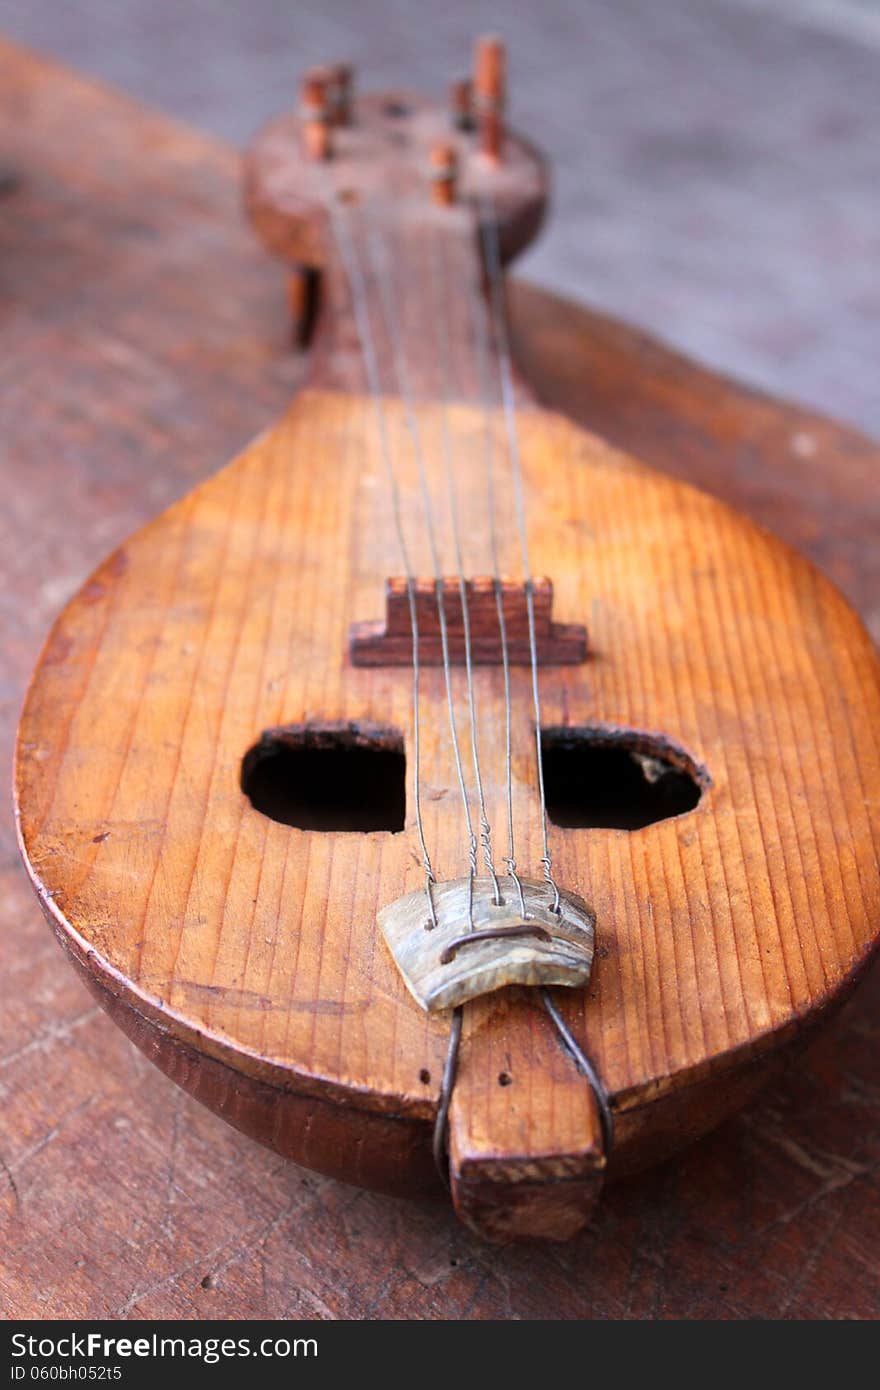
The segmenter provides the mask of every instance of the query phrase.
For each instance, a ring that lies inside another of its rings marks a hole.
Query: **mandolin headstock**
[[[507,128],[503,45],[491,37],[476,45],[473,80],[453,83],[446,106],[402,90],[360,96],[355,90],[353,70],[343,65],[309,70],[302,80],[299,107],[272,120],[255,139],[246,157],[246,206],[254,226],[271,252],[296,266],[316,271],[327,267],[332,238],[328,222],[334,200],[375,206],[386,220],[427,217],[476,221],[481,200],[491,200],[503,261],[509,261],[534,239],[544,216],[548,194],[547,164],[533,145]]]

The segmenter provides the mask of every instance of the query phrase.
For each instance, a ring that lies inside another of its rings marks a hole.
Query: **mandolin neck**
[[[492,329],[492,291],[486,274],[485,237],[476,205],[389,207],[385,205],[342,207],[329,219],[330,253],[320,278],[310,380],[312,387],[359,395],[370,388],[362,347],[364,327],[372,339],[379,387],[384,396],[410,396],[412,402],[464,403],[481,409],[499,397],[499,347]],[[527,384],[512,370],[511,383],[516,407],[525,407],[535,401]]]

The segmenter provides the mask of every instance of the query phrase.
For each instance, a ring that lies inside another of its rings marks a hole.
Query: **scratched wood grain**
[[[71,1313],[465,1316],[870,1315],[877,1312],[880,1281],[869,1232],[878,1214],[874,982],[818,1052],[741,1119],[650,1176],[610,1189],[595,1226],[572,1246],[550,1254],[486,1251],[430,1203],[399,1204],[304,1174],[237,1135],[158,1076],[89,1002],[39,922],[14,861],[8,822],[5,827],[2,1052],[5,1241],[1,1285],[8,1310],[39,1315]],[[293,367],[279,355],[285,330],[276,279],[234,221],[234,162],[227,153],[33,59],[3,50],[4,99],[30,116],[17,141],[38,174],[3,210],[3,266],[15,256],[17,359],[5,358],[4,429],[22,478],[4,514],[9,634],[4,643],[7,732],[45,620],[104,549],[221,459],[231,429],[244,442],[288,396]],[[568,408],[606,414],[602,431],[666,466],[717,486],[838,565],[837,576],[865,609],[877,601],[871,554],[859,541],[876,523],[876,506],[862,482],[876,455],[870,444],[811,416],[741,392],[609,324],[522,289],[519,302],[533,321],[541,308],[545,385],[562,358],[579,386]],[[193,249],[185,273],[164,286],[154,271],[154,314],[131,302],[131,235],[147,246],[173,233],[177,256],[210,240],[215,255],[209,267]],[[53,397],[28,414],[20,406],[38,395],[47,340],[67,347]],[[59,290],[72,281],[105,326],[83,346],[72,330],[78,314]],[[230,340],[230,306],[218,287],[219,266],[234,265],[241,288]],[[200,314],[199,354],[180,353],[195,298]],[[609,380],[579,372],[598,358],[615,366]],[[615,411],[622,379],[639,410]],[[49,259],[32,228],[54,226]],[[98,385],[102,398],[83,396],[83,381]],[[148,443],[155,463],[147,476],[142,461]]]

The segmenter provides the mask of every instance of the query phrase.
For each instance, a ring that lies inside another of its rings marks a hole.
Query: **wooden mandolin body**
[[[423,882],[411,801],[412,677],[405,667],[354,668],[349,657],[350,625],[380,617],[393,542],[367,398],[312,388],[240,457],[134,536],[101,567],[57,619],[32,681],[20,727],[15,784],[22,850],[42,906],[71,957],[128,1036],[187,1090],[254,1138],[319,1171],[401,1195],[438,1189],[429,1148],[448,1036],[448,1016],[425,1014],[410,997],[375,924],[380,908]],[[669,758],[695,782],[694,808],[638,829],[550,827],[558,879],[595,909],[597,955],[588,989],[555,993],[570,1029],[592,1058],[612,1101],[617,1129],[608,1171],[626,1173],[691,1140],[743,1102],[787,1044],[801,1041],[851,989],[876,946],[880,917],[876,843],[880,825],[880,665],[870,639],[846,601],[806,560],[715,500],[648,470],[561,417],[529,407],[518,411],[534,573],[553,577],[555,618],[589,628],[589,660],[541,670],[543,728]],[[572,1193],[578,1216],[531,1220],[531,1234],[563,1235],[581,1223],[585,1184],[602,1170],[592,1097],[528,991],[502,991],[467,1005],[450,1138],[460,1211],[486,1230],[479,1208],[485,1183]],[[403,829],[301,829],[265,815],[242,790],[242,763],[267,730],[333,742],[400,749],[408,770]],[[440,879],[458,876],[466,853],[445,716],[442,670],[422,671],[422,767],[426,832]],[[524,873],[541,856],[527,669],[513,670],[513,777]],[[490,822],[503,826],[502,671],[485,665],[474,673]],[[459,402],[449,417],[462,456],[478,447],[483,414]],[[462,471],[462,515],[479,516],[478,469]],[[425,440],[437,438],[437,407],[418,406]],[[466,532],[470,573],[480,573],[480,534]],[[418,527],[415,480],[403,476],[408,518]],[[399,404],[388,401],[394,439],[403,435]],[[456,701],[464,707],[464,671],[454,670]]]
[[[17,749],[16,794],[22,852],[42,905],[70,956],[121,1027],[171,1077],[233,1124],[287,1156],[335,1177],[404,1195],[442,1190],[430,1150],[450,1035],[449,1011],[427,1012],[409,991],[378,926],[394,904],[426,883],[413,789],[420,787],[424,836],[438,886],[467,880],[469,848],[447,709],[449,695],[469,782],[468,685],[459,631],[447,693],[440,632],[426,633],[416,696],[395,496],[421,615],[430,620],[438,565],[460,625],[459,573],[475,606],[474,732],[498,868],[507,850],[507,702],[492,602],[496,572],[511,621],[510,782],[518,871],[540,891],[543,835],[527,622],[521,520],[539,613],[540,736],[554,877],[576,909],[568,946],[581,930],[578,988],[554,988],[550,1000],[600,1080],[589,1085],[531,987],[505,987],[467,1000],[443,1157],[458,1215],[488,1238],[567,1237],[583,1226],[603,1180],[663,1157],[729,1114],[846,996],[869,960],[880,933],[880,662],[847,601],[805,559],[717,501],[654,472],[562,417],[540,409],[508,374],[500,268],[536,234],[547,202],[547,168],[533,147],[503,127],[503,52],[492,39],[478,49],[475,119],[452,127],[444,110],[400,92],[353,100],[342,69],[307,74],[304,105],[262,132],[247,158],[247,208],[264,241],[293,271],[299,333],[321,304],[311,383],[272,430],[117,550],[65,608],[48,638],[24,706]],[[507,934],[492,940],[494,983],[531,926],[501,904]],[[544,933],[559,981],[572,968],[552,931]],[[531,981],[533,963],[521,957],[505,978]],[[614,1116],[613,1145],[598,1102],[604,1090]],[[429,949],[405,936],[401,951],[415,962]],[[428,960],[429,998],[445,988]]]

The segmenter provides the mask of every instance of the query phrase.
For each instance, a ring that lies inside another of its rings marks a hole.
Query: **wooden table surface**
[[[880,1313],[880,976],[875,972],[821,1041],[747,1111],[672,1162],[608,1191],[590,1230],[569,1246],[501,1249],[480,1245],[442,1205],[394,1202],[312,1175],[257,1147],[190,1100],[138,1054],[87,995],[50,934],[20,868],[8,803],[0,822],[0,1308],[4,1316],[465,1318],[874,1317]],[[18,183],[0,199],[0,412],[5,446],[0,538],[0,715],[4,745],[10,747],[24,685],[50,619],[98,559],[137,525],[219,465],[282,410],[302,370],[288,352],[279,270],[266,259],[239,216],[237,157],[231,150],[18,49],[0,43],[0,165],[17,170]],[[880,449],[849,431],[721,380],[620,325],[520,285],[512,297],[519,359],[543,397],[644,458],[723,495],[808,552],[843,586],[876,629],[880,623]]]

